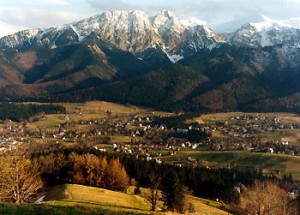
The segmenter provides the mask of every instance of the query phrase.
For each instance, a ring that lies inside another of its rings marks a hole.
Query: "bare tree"
[[[30,197],[39,189],[43,186],[43,183],[40,176],[39,167],[38,163],[22,156],[15,155],[13,156],[9,156],[1,157],[0,160],[1,169],[0,170],[0,200],[5,201],[13,201],[18,204],[29,200]]]
[[[284,190],[279,188],[274,182],[270,181],[255,181],[254,185],[247,190],[242,196],[241,201],[241,205],[244,211],[244,214],[251,215],[267,215],[265,214],[280,215],[284,214],[287,215],[292,215],[297,214],[296,207],[293,203],[289,198],[287,194]]]
[[[160,193],[159,189],[161,184],[161,177],[155,172],[153,170],[149,176],[150,186],[150,192],[148,196],[147,195],[147,199],[151,204],[151,210],[154,211],[156,210],[156,207],[157,203],[161,196]]]

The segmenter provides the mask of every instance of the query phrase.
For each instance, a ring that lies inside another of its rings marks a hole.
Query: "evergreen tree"
[[[184,211],[184,186],[179,179],[178,174],[173,170],[171,169],[166,172],[162,185],[163,198],[164,204],[167,208],[168,210],[183,213]]]

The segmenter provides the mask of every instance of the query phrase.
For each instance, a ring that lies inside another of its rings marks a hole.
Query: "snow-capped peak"
[[[13,48],[24,49],[28,48],[32,44],[43,47],[55,47],[80,42],[94,32],[98,37],[114,46],[123,50],[132,52],[138,55],[147,49],[153,47],[154,44],[158,44],[162,49],[174,56],[172,59],[181,59],[182,53],[181,48],[183,44],[191,46],[193,50],[198,50],[209,47],[216,47],[216,44],[222,41],[210,28],[206,26],[206,23],[198,19],[194,18],[182,21],[171,12],[165,10],[159,12],[156,16],[150,17],[144,12],[137,9],[132,11],[107,11],[97,15],[75,22],[42,30],[30,30],[17,33],[12,36],[0,40],[0,47],[4,48],[8,47]]]
[[[263,15],[260,15],[260,20],[256,20],[256,22],[250,22],[244,25],[233,33],[232,34],[222,35],[228,38],[225,39],[234,45],[241,46],[246,46],[255,48],[258,47],[262,47],[280,45],[296,46],[300,41],[300,30],[290,25],[284,21],[273,19]]]
[[[266,30],[272,28],[292,28],[292,26],[285,23],[284,21],[278,20],[273,19],[264,15],[261,15],[262,21],[258,22],[250,22],[249,24],[256,28],[257,31],[261,31]]]
[[[186,20],[181,20],[182,24],[186,27],[193,27],[199,25],[204,26],[208,24],[206,22],[199,19],[192,17],[194,18],[184,19]]]
[[[248,16],[238,19],[229,22],[211,26],[216,32],[221,33],[230,33],[234,32],[243,26],[247,25],[251,25],[259,31],[268,28],[272,27],[276,27],[276,26],[280,28],[282,27],[286,27],[290,28],[292,27],[296,28],[300,28],[300,18],[296,18],[285,20],[277,20],[261,14],[253,14],[255,15]]]
[[[172,29],[174,31],[178,33],[183,31],[185,28],[179,19],[179,18],[169,11],[160,11],[156,16],[151,19],[153,20],[152,23],[154,28],[160,33],[164,32],[164,31]]]
[[[171,12],[167,10],[162,10],[155,16],[158,17],[166,17],[164,18],[169,19],[176,18],[176,16]]]
[[[20,44],[24,45],[25,44],[31,44],[33,38],[42,32],[42,30],[40,29],[29,29],[27,30],[23,30],[14,34],[9,35],[2,38],[1,39],[1,43],[4,43],[6,47],[14,48],[20,45]]]
[[[284,20],[284,24],[285,23],[289,25],[295,27],[293,28],[297,28],[300,29],[300,17],[298,18],[293,18],[286,20]]]
[[[74,30],[79,34],[81,38],[88,36],[92,32],[107,34],[109,31],[112,35],[114,31],[129,31],[131,30],[136,31],[140,30],[143,31],[147,29],[151,28],[151,24],[149,16],[145,12],[136,10],[134,11],[106,11],[99,15],[94,16],[88,19],[84,19],[71,25],[75,28]]]

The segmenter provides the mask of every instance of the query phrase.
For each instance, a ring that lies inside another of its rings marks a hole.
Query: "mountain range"
[[[152,17],[141,11],[110,11],[66,25],[44,29],[30,29],[0,38],[0,94],[2,99],[17,100],[60,101],[80,101],[96,99],[154,107],[167,110],[207,112],[240,110],[249,111],[285,111],[300,112],[300,30],[297,26],[297,18],[289,22],[274,20],[264,16],[258,16],[254,21],[241,24],[236,30],[228,31],[233,24],[226,24],[223,32],[216,33],[202,21],[194,19],[182,21],[169,11],[162,11]]]

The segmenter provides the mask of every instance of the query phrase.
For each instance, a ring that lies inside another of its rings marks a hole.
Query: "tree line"
[[[263,179],[262,172],[251,170],[244,171],[236,169],[208,169],[204,167],[197,167],[195,168],[187,166],[178,167],[170,164],[158,164],[154,161],[148,161],[125,155],[120,157],[116,154],[112,154],[102,153],[96,150],[92,150],[88,149],[82,150],[77,149],[76,151],[66,149],[62,151],[53,152],[49,154],[35,154],[33,159],[38,159],[42,167],[41,175],[46,185],[53,185],[65,183],[76,183],[86,185],[102,187],[114,190],[126,190],[129,184],[128,178],[135,179],[140,186],[145,187],[151,187],[152,185],[149,175],[154,171],[160,179],[162,185],[169,180],[178,180],[171,182],[169,181],[166,185],[174,183],[180,184],[182,188],[188,188],[195,196],[213,199],[217,198],[222,200],[227,203],[238,202],[239,198],[233,189],[235,181],[239,181],[246,185],[252,184],[255,179]],[[117,173],[122,175],[111,174],[117,176],[120,180],[111,184],[107,184],[108,179],[105,179],[107,173],[105,169],[110,170],[114,168],[107,168],[114,159],[119,160],[114,164]]]
[[[8,103],[1,103],[0,106],[0,113],[1,111],[0,119],[2,120],[11,119],[9,120],[16,121],[27,120],[31,117],[37,114],[42,112],[46,114],[62,114],[66,113],[66,108],[60,105],[48,104],[39,105],[35,104],[28,104]]]
[[[163,201],[167,210],[183,213],[187,211],[193,211],[193,204],[187,199],[187,194],[210,199],[217,199],[226,203],[239,205],[243,204],[244,210],[267,210],[272,211],[274,207],[266,204],[271,204],[265,195],[271,193],[286,202],[285,209],[287,210],[286,204],[290,205],[290,201],[286,197],[286,193],[274,183],[274,179],[264,177],[261,172],[248,170],[244,171],[236,169],[210,169],[199,167],[194,168],[186,166],[179,167],[166,164],[157,164],[156,162],[139,159],[129,156],[119,156],[115,154],[102,153],[96,150],[86,149],[67,149],[51,152],[42,152],[28,155],[13,154],[0,157],[0,163],[3,168],[0,169],[0,200],[19,203],[29,201],[31,196],[38,190],[44,186],[51,186],[68,183],[72,183],[104,188],[117,191],[126,191],[130,183],[130,179],[135,179],[137,194],[140,186],[149,188],[150,192],[146,199],[148,199],[151,205],[151,209],[155,212],[158,199]],[[246,201],[249,199],[256,199],[259,190],[267,190],[262,192],[260,202],[265,205],[253,205],[257,200]],[[234,189],[236,180],[241,183],[242,195]],[[269,180],[270,182],[260,185],[258,183]],[[275,193],[272,193],[269,189],[273,189]]]

